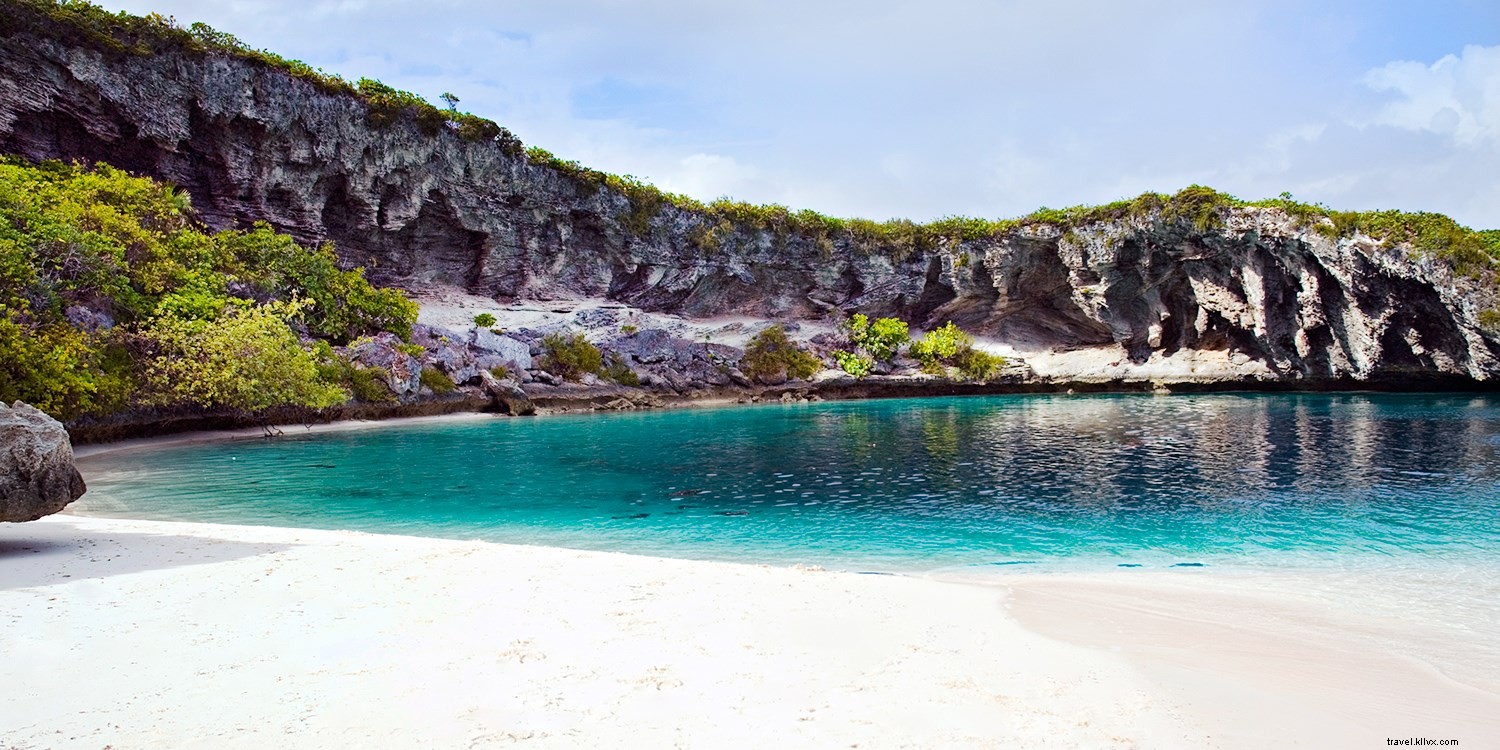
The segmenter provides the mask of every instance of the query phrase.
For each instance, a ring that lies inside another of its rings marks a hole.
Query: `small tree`
[[[490,328],[496,325],[497,321],[496,317],[492,314],[487,312],[475,315],[473,321],[477,328]]]
[[[444,101],[447,107],[450,112],[456,112],[457,105],[460,101],[459,97],[449,92],[445,92],[440,95],[440,99]]]

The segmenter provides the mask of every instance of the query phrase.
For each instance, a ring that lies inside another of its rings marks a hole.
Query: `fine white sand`
[[[1500,735],[1500,692],[1482,665],[1498,646],[1483,632],[1423,640],[1426,631],[1399,617],[1346,612],[1337,597],[1298,597],[1256,578],[1161,572],[1155,575],[1013,576],[988,585],[365,534],[59,516],[0,530],[0,748],[617,747],[763,748],[1028,747],[1096,748],[1381,747],[1388,736],[1461,740],[1460,747],[1483,747]],[[1481,661],[1468,674],[1445,672],[1423,654],[1442,653],[1448,638]]]

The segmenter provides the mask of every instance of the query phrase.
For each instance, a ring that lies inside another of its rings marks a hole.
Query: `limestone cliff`
[[[1454,273],[1448,264],[1362,234],[1339,236],[1276,208],[1222,207],[1207,225],[1159,209],[1065,226],[1038,221],[979,236],[938,234],[906,242],[743,221],[667,203],[650,205],[491,140],[468,140],[449,127],[432,134],[412,117],[373,126],[367,103],[263,64],[220,53],[153,55],[122,54],[0,26],[0,150],[37,159],[98,159],[187,188],[203,220],[216,228],[262,220],[307,242],[332,240],[345,263],[365,266],[374,280],[410,288],[441,284],[499,300],[601,298],[690,317],[731,313],[788,319],[822,317],[831,309],[903,316],[919,327],[950,319],[995,342],[1030,351],[1118,344],[1134,363],[1184,350],[1222,351],[1258,363],[1271,378],[1306,381],[1485,381],[1500,373],[1496,339],[1478,323],[1479,313],[1494,306],[1492,283]]]

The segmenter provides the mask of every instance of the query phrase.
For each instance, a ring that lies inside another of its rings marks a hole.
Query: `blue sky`
[[[107,7],[207,22],[248,42],[355,79],[365,75],[437,100],[447,90],[462,98],[460,108],[495,119],[529,143],[598,168],[637,176],[704,200],[724,195],[841,215],[924,220],[954,214],[1009,218],[1045,206],[1095,203],[1202,183],[1250,199],[1286,192],[1336,207],[1442,211],[1476,227],[1500,227],[1500,3],[1456,0],[1422,2],[1138,0],[1131,2],[789,1],[718,3],[684,0],[429,0],[419,3],[378,0],[106,0]]]

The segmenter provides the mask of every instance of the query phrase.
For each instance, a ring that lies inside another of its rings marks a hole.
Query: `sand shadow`
[[[291,548],[289,544],[255,543],[194,536],[119,530],[97,530],[79,527],[64,521],[0,524],[0,591],[4,591],[179,567],[215,563],[278,552]]]

